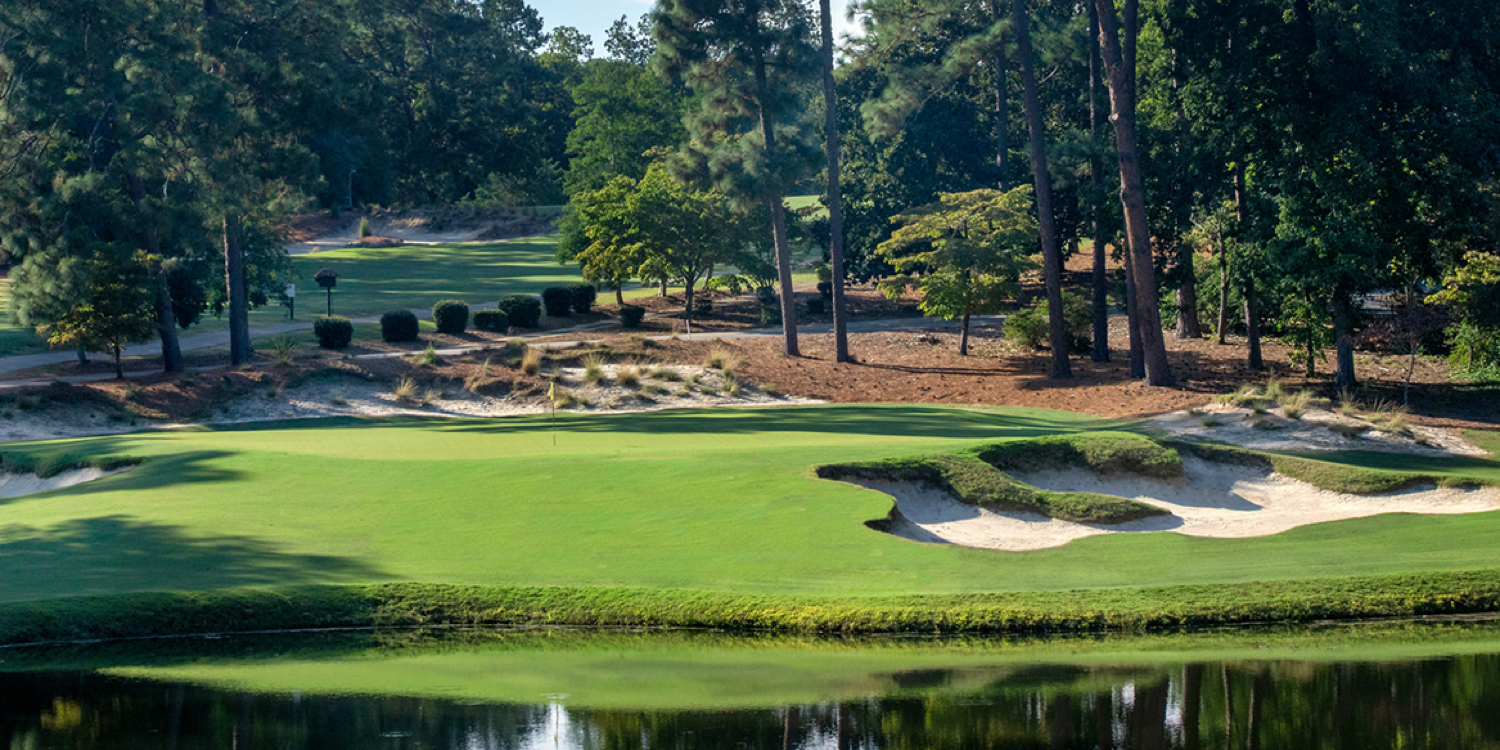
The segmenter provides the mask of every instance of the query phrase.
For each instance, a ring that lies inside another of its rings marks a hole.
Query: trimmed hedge
[[[498,308],[507,315],[510,325],[525,328],[534,328],[539,326],[542,308],[542,304],[537,298],[523,295],[513,295],[501,300]]]
[[[475,328],[482,331],[501,333],[505,333],[510,325],[509,319],[505,312],[497,309],[486,309],[473,312],[472,321]]]
[[[384,341],[393,343],[417,341],[419,333],[419,323],[416,315],[409,310],[387,312],[382,315],[381,322],[382,337]]]
[[[572,284],[569,288],[571,295],[571,307],[574,312],[584,314],[591,312],[597,300],[597,290],[594,285],[585,283]]]
[[[645,313],[645,308],[638,306],[626,304],[620,307],[620,317],[623,328],[637,329],[641,326]]]
[[[541,297],[544,306],[549,317],[566,317],[570,315],[573,299],[571,290],[567,287],[550,287],[543,290]]]
[[[314,319],[314,332],[321,346],[325,348],[336,349],[347,347],[352,341],[353,333],[353,324],[349,319],[339,316],[320,316]]]
[[[463,300],[442,300],[435,304],[432,311],[437,330],[441,333],[452,335],[458,335],[464,333],[468,325],[469,317],[469,305]]]

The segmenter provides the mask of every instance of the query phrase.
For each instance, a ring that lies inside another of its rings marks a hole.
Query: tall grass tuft
[[[584,380],[590,384],[596,384],[602,381],[605,376],[603,368],[604,362],[602,358],[596,354],[590,354],[583,358],[582,363],[584,371]]]
[[[281,334],[272,339],[273,353],[272,357],[273,361],[276,365],[289,365],[293,361],[295,349],[294,343],[291,337],[285,334]]]
[[[393,391],[396,400],[402,403],[411,403],[416,401],[420,390],[416,382],[412,379],[408,377],[403,377],[397,383]]]
[[[640,382],[641,374],[637,366],[633,364],[622,364],[617,369],[615,377],[617,383],[622,386],[629,387],[636,387]]]
[[[543,358],[541,351],[528,347],[521,361],[520,369],[525,374],[529,376],[535,376],[539,374]]]

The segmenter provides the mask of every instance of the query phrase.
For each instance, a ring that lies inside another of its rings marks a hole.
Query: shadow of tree
[[[285,553],[268,542],[244,536],[189,536],[181,527],[140,521],[120,515],[70,521],[47,529],[15,524],[0,529],[0,602],[152,590],[190,590],[240,586],[354,582],[387,578],[379,570],[356,560],[331,556]]]

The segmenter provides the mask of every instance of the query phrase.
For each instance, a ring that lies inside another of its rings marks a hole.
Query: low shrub
[[[486,309],[473,312],[472,321],[475,328],[482,331],[498,333],[505,333],[509,328],[509,319],[505,312],[497,309]]]
[[[711,316],[714,306],[714,302],[712,298],[705,296],[703,297],[695,298],[693,308],[694,317],[707,317]]]
[[[831,300],[833,293],[833,285],[831,281],[822,281],[817,284],[817,289],[819,293],[824,300]]]
[[[349,319],[339,316],[320,316],[314,319],[314,333],[322,347],[332,349],[346,348],[351,342],[353,335],[353,324]]]
[[[534,328],[539,326],[542,308],[542,304],[537,298],[524,295],[513,295],[501,300],[498,306],[500,310],[506,314],[510,325],[523,328]]]
[[[381,318],[381,331],[383,340],[392,343],[417,341],[419,333],[419,323],[416,315],[410,310],[386,312]]]
[[[819,297],[808,300],[806,304],[807,310],[810,315],[823,315],[826,309],[826,304],[824,298]]]
[[[452,335],[463,334],[469,324],[469,305],[463,300],[444,300],[438,302],[433,308],[433,317],[437,330],[441,333]]]
[[[574,312],[584,314],[591,312],[597,300],[597,289],[594,285],[585,283],[572,284],[569,288],[571,296],[571,307]]]
[[[1024,308],[1006,317],[1003,324],[1003,330],[1005,337],[1033,349],[1045,349],[1049,340],[1048,323],[1045,317],[1041,316],[1034,308]]]
[[[369,221],[367,217],[362,217],[359,222],[358,227],[358,236],[362,239],[372,236],[373,232]]]
[[[644,318],[645,312],[645,308],[638,306],[626,304],[620,307],[620,318],[623,327],[633,329],[640,327]]]
[[[549,317],[568,317],[572,309],[572,291],[567,287],[550,287],[543,290],[541,297],[542,303]]]

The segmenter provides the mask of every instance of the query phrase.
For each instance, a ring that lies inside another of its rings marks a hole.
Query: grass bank
[[[1267,537],[1217,540],[1166,533],[1101,535],[1043,551],[1006,552],[914,543],[866,528],[892,508],[889,495],[815,478],[813,465],[948,454],[1025,439],[1126,428],[1130,425],[1073,414],[1023,409],[969,410],[934,406],[821,406],[612,415],[575,414],[487,420],[347,419],[180,430],[8,446],[5,452],[147,459],[131,471],[58,491],[0,502],[0,612],[5,640],[157,632],[431,621],[629,623],[822,630],[1119,627],[1491,609],[1495,593],[1482,572],[1500,570],[1500,513],[1438,516],[1389,515],[1314,525]],[[1500,464],[1484,459],[1423,460],[1423,473],[1500,482]],[[1400,471],[1406,458],[1386,454],[1386,468]]]

